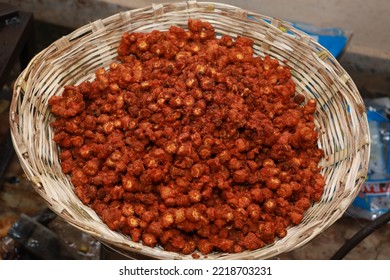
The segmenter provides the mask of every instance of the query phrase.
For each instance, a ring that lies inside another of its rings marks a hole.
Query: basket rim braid
[[[123,33],[132,31],[149,32],[155,29],[166,30],[173,24],[186,28],[188,18],[200,19],[210,22],[217,34],[226,34],[234,37],[240,35],[253,38],[255,54],[261,56],[268,55],[290,66],[297,93],[317,99],[317,111],[315,115],[315,122],[319,135],[318,146],[324,150],[325,156],[320,163],[326,183],[322,199],[307,210],[301,224],[289,228],[287,236],[259,249],[234,254],[214,253],[207,255],[207,259],[265,259],[296,248],[303,245],[325,230],[343,215],[358,193],[367,175],[370,146],[370,138],[365,107],[361,97],[352,79],[329,52],[308,35],[296,29],[288,22],[221,3],[189,1],[181,2],[156,4],[143,8],[121,12],[112,16],[92,22],[59,39],[35,56],[16,80],[10,111],[10,124],[12,138],[16,153],[28,178],[32,183],[35,190],[46,202],[51,209],[70,224],[123,252],[130,257],[132,253],[158,259],[192,259],[191,255],[186,255],[165,251],[158,247],[152,248],[131,241],[130,237],[110,230],[100,219],[92,209],[82,203],[75,194],[69,178],[62,172],[58,155],[59,150],[53,140],[53,132],[49,124],[55,118],[49,113],[48,100],[51,96],[60,94],[65,85],[74,84],[93,79],[95,69],[107,66],[116,59],[116,51]]]

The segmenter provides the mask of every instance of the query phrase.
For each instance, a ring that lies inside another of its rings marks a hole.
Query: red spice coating
[[[173,26],[167,32],[155,31],[148,33],[124,33],[118,49],[118,61],[111,64],[109,69],[97,69],[95,80],[84,82],[77,86],[66,86],[61,96],[53,96],[48,102],[56,119],[51,125],[55,131],[54,140],[61,148],[61,165],[65,173],[70,175],[76,193],[83,203],[90,205],[110,228],[129,235],[133,240],[152,247],[160,245],[166,250],[190,254],[197,250],[203,254],[219,251],[231,253],[257,249],[287,235],[287,227],[300,223],[305,212],[313,202],[321,198],[325,182],[318,164],[324,153],[317,146],[318,135],[313,121],[317,103],[296,92],[289,68],[268,56],[263,58],[254,56],[253,42],[250,38],[239,37],[235,39],[225,35],[218,40],[210,23],[189,19],[188,30]]]

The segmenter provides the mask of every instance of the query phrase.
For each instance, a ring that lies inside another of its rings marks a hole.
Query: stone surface
[[[309,23],[321,27],[335,27],[340,28],[354,34],[350,43],[350,51],[355,53],[390,58],[390,36],[388,36],[388,26],[390,26],[390,1],[374,0],[369,2],[362,0],[330,0],[326,1],[316,0],[298,0],[294,1],[280,0],[264,0],[260,1],[244,0],[220,0],[219,2],[237,6],[257,13],[282,19],[289,21]],[[2,0],[16,6],[25,11],[33,12],[37,19],[56,24],[76,28],[95,20],[104,18],[124,10],[149,6],[153,3],[172,2],[180,2],[184,0],[131,0],[95,0],[91,1],[81,0]]]

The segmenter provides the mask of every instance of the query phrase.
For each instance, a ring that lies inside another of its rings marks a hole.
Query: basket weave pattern
[[[69,178],[62,172],[56,144],[52,141],[53,131],[49,125],[55,118],[49,113],[48,102],[51,96],[60,94],[65,85],[74,84],[93,79],[95,69],[102,67],[108,67],[116,58],[118,46],[123,32],[150,32],[154,30],[168,30],[170,26],[175,25],[185,28],[189,17],[207,21],[214,27],[217,34],[225,34],[234,37],[241,35],[253,39],[255,54],[259,56],[268,55],[281,61],[290,67],[297,92],[317,100],[317,109],[315,121],[319,135],[318,146],[324,150],[325,156],[321,164],[326,183],[323,198],[307,211],[301,224],[290,228],[286,237],[258,250],[232,254],[216,253],[208,255],[208,259],[251,259],[268,258],[303,245],[327,228],[339,218],[354,199],[366,177],[369,155],[369,130],[363,102],[353,81],[332,55],[309,36],[294,28],[287,22],[251,12],[229,5],[207,2],[188,1],[180,3],[171,3],[154,5],[145,8],[123,12],[87,25],[58,40],[34,57],[15,83],[14,94],[10,112],[11,133],[16,153],[26,174],[36,190],[47,202],[49,207],[69,223],[110,245],[130,253],[135,253],[159,259],[188,259],[190,256],[164,251],[159,248],[151,248],[131,241],[129,237],[110,230],[88,206],[82,204],[75,194]]]

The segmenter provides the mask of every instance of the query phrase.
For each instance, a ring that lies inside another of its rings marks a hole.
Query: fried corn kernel
[[[318,135],[314,123],[314,115],[317,105],[316,101],[296,92],[289,67],[268,56],[254,57],[253,40],[239,36],[235,39],[224,34],[218,39],[211,24],[197,19],[189,19],[188,30],[173,25],[168,31],[153,31],[149,33],[124,33],[117,50],[118,59],[106,69],[100,68],[95,71],[95,79],[76,86],[66,85],[61,95],[50,98],[49,106],[56,119],[51,124],[54,131],[54,140],[61,150],[60,159],[63,172],[70,176],[76,195],[99,215],[109,228],[130,236],[133,241],[150,247],[161,246],[166,250],[199,257],[214,252],[236,253],[248,250],[255,250],[286,236],[288,226],[300,224],[306,210],[321,197],[325,183],[318,164],[324,153],[317,146]]]

